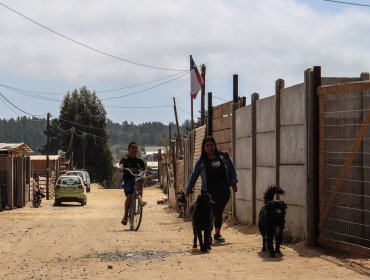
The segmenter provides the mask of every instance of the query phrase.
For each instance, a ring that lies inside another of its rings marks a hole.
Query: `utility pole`
[[[86,135],[84,132],[82,136],[83,146],[83,161],[82,166],[84,170],[85,168],[85,153],[86,145],[85,141]]]
[[[235,163],[236,159],[236,109],[238,109],[238,97],[239,99],[238,90],[238,75],[234,73],[233,78],[233,94],[232,115],[232,154],[233,160]],[[236,202],[235,193],[233,190],[232,195],[232,217],[235,218],[236,216]]]
[[[204,83],[201,90],[201,125],[202,127],[205,123],[205,84],[206,68],[205,64],[202,64],[201,73],[202,78],[204,82]]]
[[[212,101],[212,92],[208,92],[208,108],[207,125],[207,136],[212,136],[212,120],[213,116]]]
[[[173,97],[174,106],[174,110],[176,122],[177,135],[176,139],[177,147],[179,147],[180,151],[180,155],[182,155],[183,154],[182,149],[181,140],[181,136],[179,126],[177,111],[175,97]]]
[[[47,135],[46,152],[46,198],[48,201],[50,197],[49,196],[49,142],[50,120],[50,113],[47,113]]]

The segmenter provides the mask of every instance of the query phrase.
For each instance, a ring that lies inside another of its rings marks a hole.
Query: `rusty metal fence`
[[[370,128],[370,81],[364,81],[319,87],[318,91],[320,103],[320,140],[319,214],[319,233],[318,240],[320,244],[370,256]]]

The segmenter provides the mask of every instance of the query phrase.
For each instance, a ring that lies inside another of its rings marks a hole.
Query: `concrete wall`
[[[252,215],[251,217],[252,209],[252,174],[251,176],[252,168],[252,146],[251,105],[240,108],[236,112],[236,147],[235,166],[237,167],[238,181],[239,179],[238,187],[238,191],[235,195],[236,204],[235,205],[236,215],[241,222],[251,224],[252,222]]]
[[[306,113],[304,84],[282,89],[280,100],[280,170],[279,174],[280,182],[276,182],[276,131],[275,96],[257,100],[256,105],[256,217],[258,221],[258,213],[263,204],[263,195],[269,185],[277,184],[285,190],[286,195],[280,197],[288,204],[286,220],[286,227],[291,230],[293,236],[303,238],[307,236],[307,195],[306,155]],[[242,223],[252,223],[252,115],[252,107],[249,105],[236,110],[236,154],[235,163],[239,180],[238,191],[235,196],[236,202],[236,216]]]
[[[305,91],[304,84],[299,84],[294,86],[283,89],[281,94],[280,117],[280,180],[279,185],[285,190],[286,194],[281,197],[288,205],[286,220],[286,227],[290,229],[293,235],[302,238],[307,237],[307,186],[306,153],[307,149],[306,136],[306,120]]]

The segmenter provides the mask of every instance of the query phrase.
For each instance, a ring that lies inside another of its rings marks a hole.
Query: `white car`
[[[86,170],[71,170],[66,172],[66,175],[76,175],[81,177],[84,184],[87,192],[90,192],[90,186],[91,184],[89,174]]]

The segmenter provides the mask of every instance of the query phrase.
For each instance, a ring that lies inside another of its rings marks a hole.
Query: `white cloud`
[[[257,91],[264,95],[273,95],[275,80],[282,77],[287,85],[303,82],[303,70],[316,65],[321,65],[325,76],[356,76],[370,68],[369,50],[370,40],[366,35],[370,25],[370,9],[351,7],[340,9],[315,9],[309,6],[311,1],[280,0],[242,1],[213,0],[201,1],[192,0],[124,1],[113,0],[101,1],[47,1],[36,0],[32,1],[18,0],[5,3],[25,15],[73,39],[110,54],[145,64],[167,68],[188,69],[189,54],[193,54],[196,64],[205,63],[207,67],[207,89],[224,98],[231,98],[231,82],[233,74],[239,74],[240,91],[247,95]],[[91,51],[53,34],[0,6],[0,32],[1,36],[0,77],[10,77],[9,82],[0,78],[0,82],[24,88],[37,89],[48,87],[54,83],[61,92],[84,85],[98,89],[115,88],[163,77],[173,73],[139,67],[116,60]],[[141,103],[160,104],[171,104],[173,95],[179,99],[177,104],[190,108],[188,94],[189,82],[187,78],[148,92],[114,103],[131,103],[142,97]],[[109,109],[108,116],[113,116],[118,120],[145,120],[141,113],[119,114]],[[171,117],[171,111],[155,114],[162,122]],[[128,92],[120,92],[115,95],[123,95]]]

